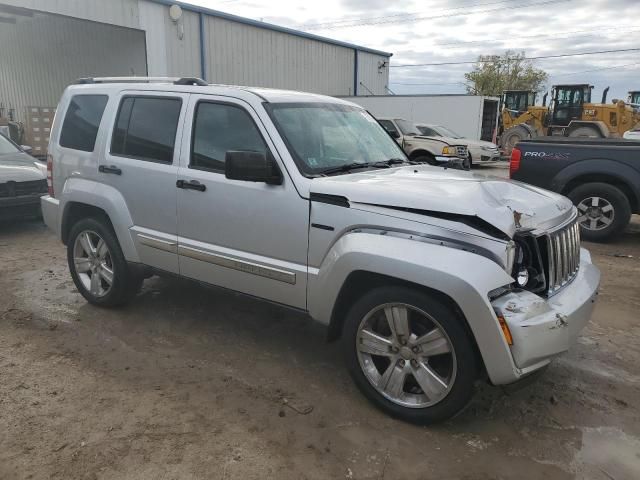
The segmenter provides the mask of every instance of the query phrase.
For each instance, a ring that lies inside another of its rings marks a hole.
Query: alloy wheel
[[[601,197],[594,196],[586,198],[580,202],[577,207],[580,215],[578,221],[582,227],[588,230],[595,231],[602,230],[608,227],[614,221],[615,215],[615,210],[609,201]]]
[[[369,312],[360,323],[356,338],[356,347],[359,364],[368,381],[379,393],[392,402],[405,407],[414,408],[425,408],[436,404],[446,397],[455,382],[457,367],[456,357],[452,343],[445,331],[435,319],[425,312],[411,305],[400,303],[391,303],[378,306]]]
[[[73,251],[74,257],[74,267],[77,275],[86,290],[96,297],[103,297],[109,293],[112,287],[114,279],[114,272],[111,254],[105,241],[100,235],[93,231],[86,230],[80,233],[76,238]]]

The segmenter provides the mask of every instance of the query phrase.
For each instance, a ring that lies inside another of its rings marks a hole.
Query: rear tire
[[[123,305],[138,293],[143,281],[143,277],[132,272],[127,263],[116,236],[111,227],[105,224],[102,219],[92,218],[85,218],[74,224],[70,231],[67,246],[67,256],[70,273],[77,289],[89,303],[104,307],[113,307]]]
[[[578,209],[581,235],[587,241],[602,242],[610,239],[621,233],[629,223],[631,215],[631,208],[628,198],[618,187],[605,183],[589,183],[579,186],[570,192],[568,196]]]
[[[342,337],[342,345],[347,367],[354,381],[363,394],[376,406],[391,416],[416,424],[429,424],[444,421],[462,411],[472,398],[474,391],[474,383],[478,376],[478,364],[473,342],[463,327],[462,321],[448,305],[435,296],[429,295],[417,290],[398,286],[376,288],[365,294],[353,304],[346,317]]]
[[[512,150],[519,142],[523,140],[532,138],[531,134],[527,128],[521,125],[516,126],[512,127],[503,132],[500,139],[500,148],[504,151],[506,155],[511,155]]]
[[[585,126],[581,126],[573,129],[568,133],[567,137],[588,138],[604,138],[600,132],[600,131],[593,127]]]

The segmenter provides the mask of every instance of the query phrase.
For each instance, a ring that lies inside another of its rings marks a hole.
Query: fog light
[[[525,287],[529,281],[529,274],[528,269],[525,268],[521,268],[518,273],[516,280],[519,287]]]

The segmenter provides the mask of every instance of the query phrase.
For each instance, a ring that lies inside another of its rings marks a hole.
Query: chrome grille
[[[458,157],[463,158],[467,158],[468,154],[468,148],[465,146],[456,146],[456,152]]]
[[[580,251],[580,235],[578,222],[575,222],[570,225],[559,230],[547,234],[548,280],[548,293],[552,294],[572,280],[576,275],[579,269]]]

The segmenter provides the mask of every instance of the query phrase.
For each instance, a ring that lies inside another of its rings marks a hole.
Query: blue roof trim
[[[185,10],[208,15],[239,23],[288,34],[348,48],[381,56],[392,57],[392,53],[377,50],[312,34],[289,28],[250,19],[199,6],[186,3],[180,1],[162,0],[149,0],[149,1],[169,6],[176,4]]]

